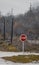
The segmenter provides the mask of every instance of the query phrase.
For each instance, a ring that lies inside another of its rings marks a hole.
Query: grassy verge
[[[38,61],[39,59],[39,55],[19,55],[17,56],[7,57],[3,57],[3,59],[14,62],[24,63],[28,63],[34,61]]]
[[[4,43],[0,43],[0,51],[7,51],[14,52],[18,52],[17,48],[11,44]]]

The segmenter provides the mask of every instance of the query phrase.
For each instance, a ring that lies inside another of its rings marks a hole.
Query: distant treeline
[[[28,39],[38,39],[39,38],[39,7],[37,7],[37,9],[32,9],[28,11],[27,13],[24,14],[21,14],[17,16],[12,16],[10,15],[10,16],[2,16],[2,17],[0,17],[0,35],[2,33],[3,34],[4,33],[4,39],[5,39],[5,34],[7,33],[7,34],[9,34],[9,36],[11,36],[12,39],[12,34],[13,36],[20,36],[20,34],[25,33],[28,36]],[[13,23],[12,20],[13,20]],[[12,31],[12,30],[14,30]],[[14,19],[14,20],[13,19]],[[13,25],[12,25],[13,24]]]

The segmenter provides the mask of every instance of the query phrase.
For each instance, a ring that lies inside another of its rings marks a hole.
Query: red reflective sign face
[[[21,41],[25,41],[27,38],[28,37],[24,34],[22,34],[21,37]]]

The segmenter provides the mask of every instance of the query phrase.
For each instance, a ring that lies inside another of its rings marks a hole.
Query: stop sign
[[[21,34],[20,39],[22,41],[23,41],[27,40],[27,36],[25,34]]]

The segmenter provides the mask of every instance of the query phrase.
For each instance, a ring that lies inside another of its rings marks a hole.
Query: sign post
[[[21,34],[20,39],[22,42],[22,49],[24,55],[24,43],[26,39],[27,41],[27,36],[25,34]]]
[[[24,53],[24,40],[22,43],[22,49]]]

